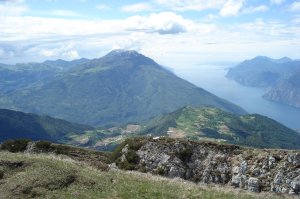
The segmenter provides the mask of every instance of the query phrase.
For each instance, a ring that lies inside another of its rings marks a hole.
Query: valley
[[[276,102],[271,101],[266,99],[261,96],[265,95],[268,89],[263,88],[251,87],[242,85],[231,79],[225,77],[228,71],[234,64],[231,66],[225,65],[195,65],[180,69],[177,69],[175,72],[177,75],[189,81],[198,86],[202,85],[201,86],[205,89],[217,95],[242,107],[249,113],[253,114],[255,113],[267,116],[293,129],[300,129],[299,117],[300,119],[300,109],[295,107]]]

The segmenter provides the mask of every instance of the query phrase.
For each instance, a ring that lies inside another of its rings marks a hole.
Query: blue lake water
[[[291,128],[296,129],[300,129],[300,108],[296,108],[286,105],[266,100],[261,97],[268,90],[264,89],[244,86],[237,83],[233,80],[227,79],[225,76],[228,70],[229,66],[214,66],[200,65],[195,67],[187,68],[176,69],[175,73],[182,78],[187,80],[194,84],[211,92],[240,106],[250,113],[256,113],[264,115],[276,120],[282,123]]]

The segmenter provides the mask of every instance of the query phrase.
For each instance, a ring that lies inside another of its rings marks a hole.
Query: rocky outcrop
[[[300,108],[300,82],[299,77],[300,79],[300,73],[294,75],[288,79],[282,81],[275,86],[267,93],[263,96],[266,99],[270,100],[287,104],[295,107]]]
[[[263,191],[299,195],[300,193],[300,151],[276,150],[266,150],[260,149],[244,148],[232,145],[227,145],[215,143],[197,142],[163,138],[157,139],[148,139],[141,142],[140,146],[135,142],[135,148],[128,144],[124,145],[119,154],[119,163],[128,161],[133,155],[133,150],[137,157],[135,160],[135,166],[130,168],[145,172],[149,172],[173,178],[178,177],[188,180],[201,183],[209,183],[224,184],[254,192],[259,192]]]

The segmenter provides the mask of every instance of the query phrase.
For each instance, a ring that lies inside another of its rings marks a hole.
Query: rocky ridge
[[[255,192],[273,192],[283,194],[296,195],[300,195],[300,151],[282,150],[273,150],[246,148],[230,145],[226,145],[217,143],[199,142],[194,142],[190,141],[156,137],[158,138],[137,139],[125,142],[117,151],[117,158],[116,162],[119,168],[135,170],[157,174],[172,178],[177,177],[199,183],[212,183],[231,186]]]

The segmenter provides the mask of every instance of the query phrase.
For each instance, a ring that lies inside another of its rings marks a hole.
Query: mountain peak
[[[114,56],[129,57],[136,57],[140,55],[142,55],[137,52],[138,51],[133,50],[117,49],[111,51],[105,56]]]
[[[258,60],[263,60],[272,62],[277,63],[284,63],[294,61],[288,57],[283,57],[279,59],[275,59],[265,56],[258,56],[249,61]]]

